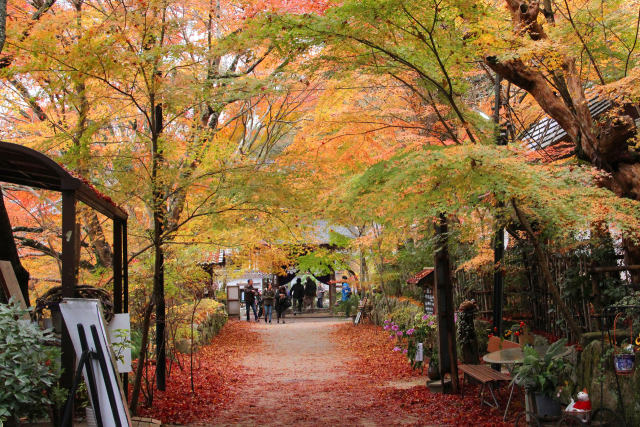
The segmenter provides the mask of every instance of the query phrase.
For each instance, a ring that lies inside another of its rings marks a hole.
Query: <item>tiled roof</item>
[[[423,279],[433,272],[435,268],[425,268],[425,269],[416,274],[408,279],[407,278],[407,283],[410,284],[417,284]]]
[[[532,125],[521,134],[520,138],[528,149],[533,150],[539,150],[547,148],[553,144],[566,138],[567,134],[553,118],[545,117]],[[610,108],[612,104],[608,99],[600,99],[597,96],[589,100],[588,106],[592,116],[595,118]]]

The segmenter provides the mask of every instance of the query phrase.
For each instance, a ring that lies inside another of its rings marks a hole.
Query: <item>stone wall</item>
[[[578,391],[586,387],[594,409],[603,406],[620,413],[616,379],[619,384],[626,414],[627,425],[640,425],[640,371],[637,367],[633,375],[626,376],[616,375],[613,366],[613,357],[606,344],[604,349],[605,355],[603,359],[603,343],[599,340],[594,340],[585,346],[578,359],[573,377],[564,391],[563,400],[569,400],[570,395],[575,396]]]

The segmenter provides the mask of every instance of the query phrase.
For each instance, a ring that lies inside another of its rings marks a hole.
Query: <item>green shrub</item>
[[[357,295],[353,294],[350,298],[345,301],[340,301],[337,307],[338,311],[341,311],[347,313],[351,316],[356,314],[357,312],[360,299]]]
[[[53,395],[54,385],[61,373],[59,348],[47,345],[53,339],[51,330],[41,330],[38,325],[22,318],[28,312],[13,301],[9,304],[0,304],[0,359],[0,425],[10,417],[35,419],[47,417],[49,406],[54,403]]]
[[[396,324],[403,330],[409,329],[415,325],[415,318],[421,318],[423,311],[421,307],[411,304],[407,304],[396,309],[392,312],[390,316],[390,320]]]

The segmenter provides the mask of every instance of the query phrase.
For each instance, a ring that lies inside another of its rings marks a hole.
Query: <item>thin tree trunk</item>
[[[142,330],[141,346],[137,364],[130,403],[130,409],[133,415],[137,414],[137,409],[141,386],[142,378],[144,370],[144,366],[146,365],[146,357],[149,339],[149,332],[151,320],[151,316],[153,312],[154,302],[154,296],[152,295],[151,299],[147,305],[144,312]]]
[[[152,175],[153,217],[154,228],[153,237],[155,255],[154,266],[153,292],[155,300],[156,312],[156,381],[158,389],[164,391],[166,387],[166,365],[165,326],[166,314],[164,284],[164,257],[163,238],[165,215],[164,199],[162,189],[161,169],[164,162],[159,145],[159,139],[162,128],[162,107],[159,103],[152,110],[153,131],[152,136]]]
[[[2,51],[5,43],[6,37],[6,29],[7,7],[7,0],[0,0],[0,54]]]

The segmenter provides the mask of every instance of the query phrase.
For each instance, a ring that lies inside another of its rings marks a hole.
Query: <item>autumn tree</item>
[[[526,2],[509,0],[504,3],[511,18],[513,35],[506,37],[502,34],[508,54],[490,54],[492,46],[486,48],[485,63],[500,76],[528,92],[545,112],[565,130],[576,147],[577,156],[611,175],[600,183],[621,196],[637,200],[640,196],[640,163],[635,149],[636,126],[631,114],[635,100],[633,85],[637,78],[635,47],[638,37],[637,26],[638,22],[637,12],[621,3],[592,5],[581,11],[573,4],[559,2],[555,7],[549,2]],[[595,96],[613,97],[620,106],[596,122],[589,108],[589,99]],[[626,259],[628,264],[637,264],[640,254],[637,245],[626,239]],[[599,25],[605,35],[603,39],[598,36],[586,39],[585,16],[591,20],[587,22],[593,32]],[[603,90],[585,95],[585,87],[599,85]],[[608,50],[609,54],[606,62],[602,54]],[[579,57],[575,45],[584,54]],[[626,26],[634,21],[636,26]],[[617,16],[611,16],[615,9]]]
[[[205,217],[219,217],[215,225],[238,221],[254,212],[267,216],[278,210],[264,205],[270,192],[263,189],[273,183],[260,170],[269,163],[271,154],[297,124],[296,112],[308,95],[304,85],[295,90],[278,72],[284,59],[271,59],[272,49],[264,45],[221,44],[221,36],[239,30],[245,15],[255,13],[249,4],[244,8],[220,2],[134,2],[114,3],[98,1],[56,5],[56,19],[40,22],[32,28],[28,37],[14,35],[12,57],[20,62],[8,78],[16,91],[4,95],[12,113],[5,120],[12,126],[4,133],[9,139],[44,149],[128,206],[131,217],[132,259],[153,248],[153,297],[143,312],[144,319],[151,318],[151,307],[155,307],[158,386],[164,388],[164,288],[165,244],[181,244],[183,227],[206,240],[216,240],[206,226]],[[84,222],[93,245],[104,238],[90,217]],[[96,247],[96,252],[107,263],[109,253]]]

